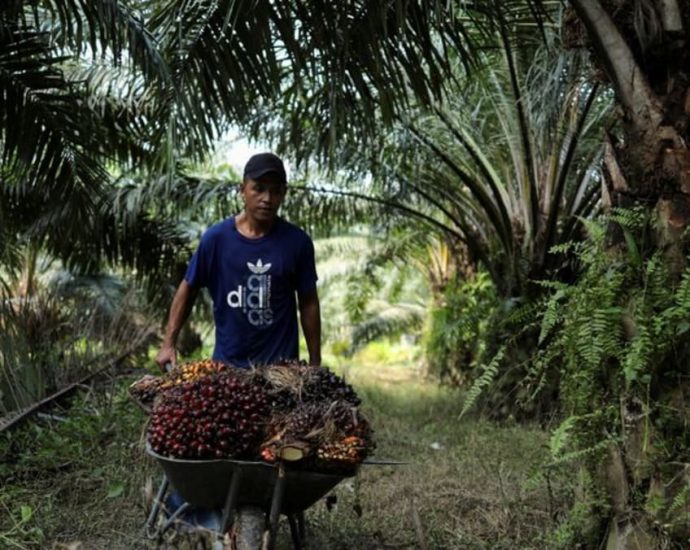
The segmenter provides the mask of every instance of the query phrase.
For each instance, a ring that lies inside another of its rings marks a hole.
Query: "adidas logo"
[[[247,262],[247,266],[252,273],[257,274],[261,274],[265,273],[270,269],[272,264],[268,263],[264,265],[261,259],[257,259],[256,265],[250,262]]]

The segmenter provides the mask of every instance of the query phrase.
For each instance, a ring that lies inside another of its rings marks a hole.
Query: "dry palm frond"
[[[309,371],[304,367],[285,366],[280,365],[274,366],[264,367],[263,375],[269,385],[271,393],[276,393],[285,390],[289,390],[297,395],[301,395],[304,386],[305,376]]]

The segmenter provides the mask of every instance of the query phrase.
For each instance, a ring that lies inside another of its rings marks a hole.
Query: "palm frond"
[[[363,322],[358,324],[353,328],[351,350],[353,352],[370,342],[387,337],[394,337],[406,333],[418,333],[423,325],[426,315],[426,308],[416,304],[399,303],[392,305],[385,302],[373,301],[370,305],[378,311],[376,315],[368,318]]]
[[[150,24],[173,68],[172,77],[177,89],[176,101],[169,103],[168,129],[163,131],[191,150],[208,144],[210,139],[224,129],[224,120],[243,125],[255,137],[264,139],[271,134],[275,150],[284,150],[289,144],[298,161],[312,156],[328,164],[336,151],[348,145],[357,148],[370,143],[375,125],[391,123],[414,103],[426,105],[443,98],[448,86],[460,72],[472,69],[478,63],[480,49],[492,41],[495,33],[494,14],[502,13],[511,20],[510,33],[523,32],[533,17],[525,2],[477,3],[455,6],[435,0],[404,0],[383,6],[361,1],[335,4],[309,4],[289,2],[246,2],[235,0],[201,0],[193,2],[169,1],[153,11]],[[282,119],[278,132],[273,121]]]
[[[131,2],[125,2],[121,0],[26,0],[18,2],[14,3],[22,5],[21,13],[16,13],[26,25],[38,29],[47,29],[53,38],[56,49],[95,59],[107,59],[116,66],[130,65],[140,72],[145,78],[162,82],[170,81],[169,68],[157,46],[155,37],[147,29],[145,12],[152,8],[143,4],[139,13],[130,7]]]

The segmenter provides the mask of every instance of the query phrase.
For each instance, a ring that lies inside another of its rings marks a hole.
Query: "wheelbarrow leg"
[[[152,503],[152,507],[147,519],[145,526],[145,532],[147,537],[151,539],[157,538],[160,534],[160,529],[153,530],[156,521],[161,508],[162,503],[169,484],[167,477],[164,475],[162,479],[160,487]]]
[[[222,539],[227,531],[231,528],[234,520],[234,515],[238,497],[239,489],[242,477],[242,470],[238,468],[234,470],[230,486],[225,503],[222,516],[219,535]]]
[[[171,515],[163,525],[160,530],[160,534],[164,534],[167,529],[171,527],[178,517],[182,516],[191,506],[191,503],[185,502]]]
[[[278,466],[278,475],[274,489],[269,518],[269,529],[267,533],[267,537],[264,541],[263,550],[273,550],[275,543],[278,527],[279,520],[285,488],[285,484],[286,478],[284,466],[281,461]]]
[[[302,550],[303,548],[304,539],[301,532],[299,527],[298,522],[297,514],[290,514],[287,516],[289,522],[291,535],[293,544],[293,548],[296,550]]]
[[[297,513],[297,519],[300,539],[303,543],[306,539],[306,526],[304,510]]]

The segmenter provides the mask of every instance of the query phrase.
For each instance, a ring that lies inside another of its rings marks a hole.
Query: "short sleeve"
[[[307,293],[313,291],[316,287],[316,283],[318,279],[316,270],[315,261],[314,245],[311,239],[307,237],[304,244],[301,248],[298,257],[298,272],[296,289],[299,294]]]
[[[207,273],[208,273],[207,258],[208,255],[205,252],[205,248],[203,238],[202,241],[192,257],[185,274],[185,279],[189,285],[195,288],[199,288],[207,286],[208,282]]]

